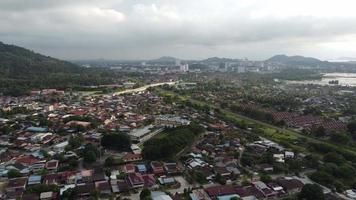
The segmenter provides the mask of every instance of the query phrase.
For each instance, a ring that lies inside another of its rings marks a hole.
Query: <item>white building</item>
[[[180,66],[180,71],[185,72],[189,71],[189,65],[187,64],[183,64],[181,65]]]

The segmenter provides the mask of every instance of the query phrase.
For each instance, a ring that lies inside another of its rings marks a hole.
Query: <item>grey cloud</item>
[[[356,37],[356,16],[341,16],[333,17],[303,15],[279,17],[270,16],[262,17],[253,17],[253,13],[259,12],[261,5],[257,4],[247,4],[242,1],[220,0],[190,2],[186,0],[177,1],[157,0],[148,1],[130,0],[123,1],[107,0],[100,1],[90,0],[63,0],[59,1],[51,0],[46,1],[38,0],[1,0],[0,5],[0,40],[25,46],[41,52],[62,58],[68,59],[100,57],[105,58],[151,58],[163,55],[171,55],[186,58],[201,58],[207,56],[249,57],[263,59],[276,53],[304,54],[309,53],[316,56],[329,57],[337,50],[323,51],[323,56],[319,52],[319,45],[342,39],[346,37]]]

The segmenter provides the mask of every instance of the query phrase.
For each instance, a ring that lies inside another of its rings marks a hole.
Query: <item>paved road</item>
[[[163,82],[159,83],[149,84],[138,88],[130,89],[129,89],[122,91],[114,93],[114,95],[117,95],[126,94],[140,92],[144,91],[151,87],[155,87],[163,85],[173,85],[177,83],[178,82]]]
[[[139,146],[143,144],[143,143],[156,135],[164,130],[164,128],[159,128],[161,129],[158,129],[150,133],[142,138],[141,139],[139,143],[137,145]]]

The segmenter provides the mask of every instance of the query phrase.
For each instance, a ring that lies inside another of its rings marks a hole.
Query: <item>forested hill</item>
[[[102,84],[112,83],[118,75],[114,73],[110,70],[106,69],[86,68],[64,61],[39,54],[27,49],[13,45],[10,45],[0,42],[0,93],[12,95],[19,95],[23,94],[31,89],[54,88],[64,88],[76,86]]]
[[[42,55],[18,46],[3,44],[5,43],[0,42],[0,64],[1,76],[11,78],[15,78],[17,77],[22,78],[26,78],[29,74],[33,74],[44,75],[51,73],[79,73],[83,69],[78,66],[68,62],[59,60],[51,57]]]

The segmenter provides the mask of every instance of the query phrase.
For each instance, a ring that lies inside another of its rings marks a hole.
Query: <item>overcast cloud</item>
[[[343,56],[356,57],[356,0],[350,0],[0,0],[0,41],[26,47],[44,54],[65,59],[94,59],[98,58],[117,59],[138,59],[155,58],[165,55],[174,56],[186,59],[199,59],[214,56],[238,58],[247,57],[253,59],[265,59],[276,54],[281,54],[313,56],[323,59],[329,59]]]

